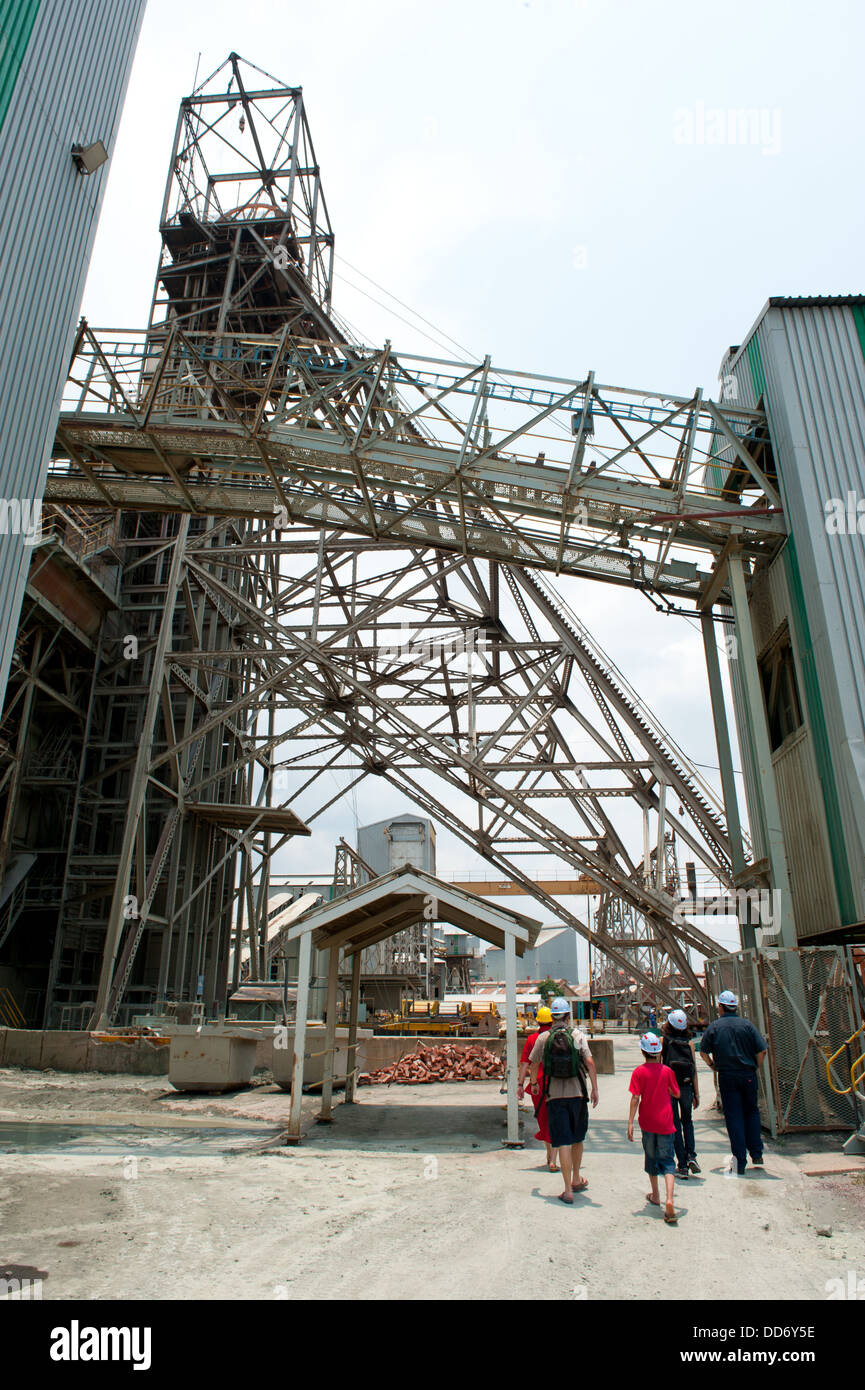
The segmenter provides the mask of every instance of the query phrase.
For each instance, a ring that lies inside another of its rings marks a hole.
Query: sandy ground
[[[717,1112],[698,1110],[697,1145],[704,1175],[677,1186],[680,1225],[670,1229],[646,1202],[641,1147],[626,1142],[627,1079],[637,1059],[636,1041],[616,1040],[617,1075],[600,1078],[601,1103],[592,1116],[584,1166],[590,1189],[568,1209],[556,1199],[561,1179],[547,1172],[527,1114],[525,1150],[504,1150],[504,1099],[496,1082],[362,1089],[356,1107],[337,1106],[331,1126],[314,1124],[319,1101],[305,1097],[308,1136],[300,1147],[255,1151],[287,1116],[287,1096],[267,1084],[229,1097],[182,1097],[167,1091],[165,1078],[82,1076],[0,1070],[0,1260],[45,1270],[43,1299],[394,1299],[642,1298],[660,1286],[679,1299],[826,1300],[834,1279],[865,1278],[865,1175],[811,1179],[804,1175],[815,1140],[767,1145],[767,1171],[740,1179],[723,1175],[727,1139]]]

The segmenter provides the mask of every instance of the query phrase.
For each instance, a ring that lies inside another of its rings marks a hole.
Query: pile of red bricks
[[[418,1045],[417,1049],[404,1056],[396,1063],[369,1073],[359,1074],[358,1084],[427,1084],[435,1082],[458,1081],[493,1078],[500,1079],[505,1075],[504,1059],[483,1046],[475,1045],[462,1048],[446,1044],[431,1046]]]

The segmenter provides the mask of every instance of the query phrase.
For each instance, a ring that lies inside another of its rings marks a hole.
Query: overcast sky
[[[495,365],[577,378],[591,369],[603,381],[684,395],[699,385],[716,397],[718,366],[725,348],[741,341],[770,294],[860,293],[865,206],[859,146],[863,124],[865,4],[843,0],[730,0],[721,5],[639,0],[333,0],[301,4],[216,0],[197,6],[149,0],[113,161],[83,309],[95,326],[134,327],[145,323],[159,250],[158,217],[179,100],[233,51],[292,85],[302,85],[339,254],[335,307],[371,344],[390,338],[396,348],[442,354],[362,272],[477,356],[490,353]],[[571,603],[690,755],[718,780],[700,640],[693,622],[656,615],[637,594],[583,582],[567,591]],[[385,807],[377,782],[322,827],[302,860],[327,870],[338,833],[354,839],[354,824],[411,808],[397,798]],[[442,834],[439,869],[469,867],[468,851]],[[736,111],[753,112],[742,129]]]

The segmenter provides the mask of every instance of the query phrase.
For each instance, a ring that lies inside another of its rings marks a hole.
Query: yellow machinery
[[[375,1031],[380,1034],[387,1033],[402,1035],[411,1034],[498,1037],[502,1020],[496,1002],[481,998],[475,998],[467,1002],[428,1000],[403,1000],[399,1014],[390,1013],[375,1015]]]
[[[440,1000],[402,1000],[400,1015],[391,1014],[382,1020],[376,1019],[376,1029],[378,1033],[457,1035],[465,1031],[464,1007],[450,1004],[446,1013],[441,1011]]]
[[[498,1007],[494,1001],[478,998],[472,1000],[468,1005],[468,1016],[467,1021],[469,1033],[478,1036],[497,1036],[499,1032],[499,1020]]]

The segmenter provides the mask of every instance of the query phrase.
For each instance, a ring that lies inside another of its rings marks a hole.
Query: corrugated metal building
[[[578,980],[577,933],[569,927],[548,927],[541,930],[534,948],[526,951],[520,965],[522,977],[527,979],[542,980],[547,978],[559,980],[563,979],[575,986]],[[490,946],[484,955],[484,978],[492,980],[504,979],[504,951]]]
[[[376,874],[384,874],[410,864],[435,876],[436,868],[436,847],[435,828],[429,820],[408,813],[358,828],[358,853]]]
[[[0,506],[0,694],[4,692],[29,560],[27,537],[40,524],[36,504],[43,493],[47,454],[73,340],[109,164],[83,174],[72,157],[72,145],[87,147],[101,140],[110,159],[146,0],[0,0],[0,174],[4,196],[0,208]]]
[[[750,608],[768,715],[770,739],[797,935],[800,939],[827,934],[865,921],[865,296],[770,299],[742,345],[728,351],[720,369],[726,388],[741,404],[764,406],[789,536],[780,554],[753,577]],[[735,661],[730,666],[749,814],[757,857],[766,853],[766,832],[747,709]]]

